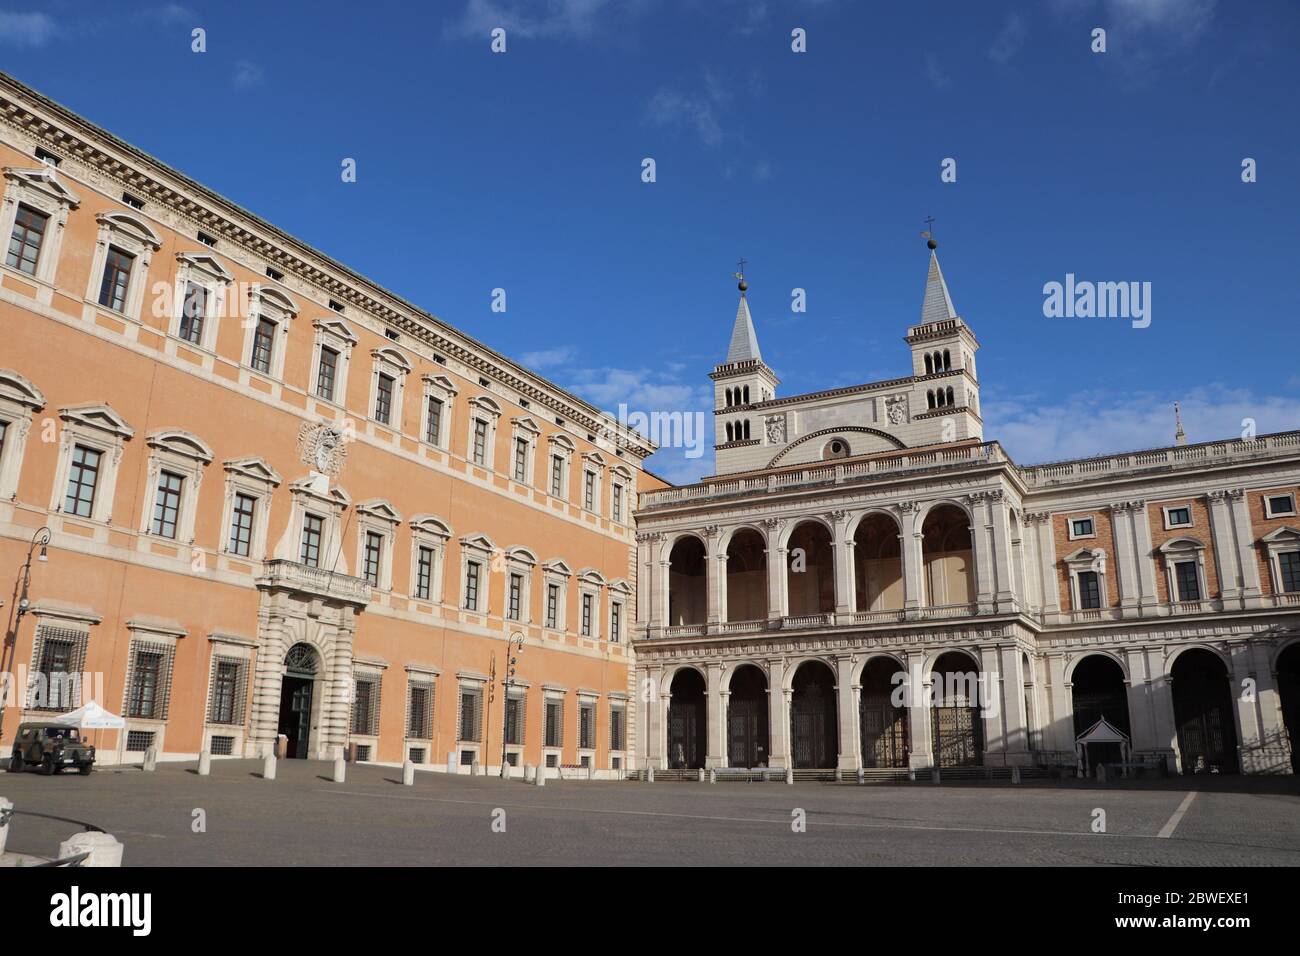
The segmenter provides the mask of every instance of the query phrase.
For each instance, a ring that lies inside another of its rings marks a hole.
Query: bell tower
[[[762,358],[746,296],[748,285],[744,278],[742,258],[737,276],[740,298],[725,362],[716,366],[710,376],[715,384],[715,451],[719,452],[718,471],[724,471],[722,459],[729,448],[742,448],[761,441],[762,418],[754,406],[775,398],[779,380]]]

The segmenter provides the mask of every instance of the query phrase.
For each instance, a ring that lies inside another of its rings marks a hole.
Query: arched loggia
[[[692,534],[678,539],[672,547],[669,558],[668,581],[669,613],[668,624],[672,626],[704,623],[707,615],[707,553],[704,543]]]
[[[768,767],[769,752],[768,687],[764,672],[754,665],[746,664],[739,667],[732,673],[729,685],[727,722],[728,740],[728,766],[744,768]]]
[[[794,769],[816,769],[833,768],[837,765],[838,745],[838,732],[835,681],[834,674],[825,663],[818,661],[806,661],[800,665],[793,678],[791,702],[791,739]]]
[[[1238,767],[1236,729],[1229,675],[1225,664],[1215,653],[1202,648],[1192,648],[1178,655],[1172,667],[1173,700],[1182,773],[1236,772]]]
[[[932,606],[969,604],[974,598],[975,592],[972,571],[972,547],[969,518],[964,511],[953,505],[944,504],[936,507],[927,514],[923,524],[922,551],[928,602]]]
[[[766,547],[763,537],[753,529],[745,528],[736,532],[728,542],[726,569],[726,620],[731,621],[753,621],[766,619],[768,614],[767,589],[767,566]]]

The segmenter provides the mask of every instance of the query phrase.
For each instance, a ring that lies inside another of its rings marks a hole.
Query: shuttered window
[[[526,690],[513,688],[508,691],[505,712],[505,741],[507,745],[523,745],[525,738]]]
[[[561,747],[563,743],[563,699],[546,699],[545,707],[544,747]]]
[[[580,702],[579,706],[578,745],[580,749],[595,749],[595,702]]]
[[[355,676],[351,723],[351,733],[373,736],[377,734],[380,708],[381,686],[381,677],[376,673]]]
[[[457,740],[465,742],[481,742],[482,706],[483,694],[481,686],[461,686],[460,691],[460,698],[458,712],[458,725]]]
[[[621,751],[625,749],[626,709],[622,706],[611,706],[610,713],[610,737],[609,750]]]
[[[171,685],[172,658],[174,650],[172,645],[138,640],[132,642],[128,667],[128,683],[125,710],[126,716],[140,719],[167,720]]]
[[[432,682],[421,680],[411,680],[408,684],[408,696],[406,736],[411,739],[428,740],[432,738],[433,707],[434,701],[434,686]]]
[[[30,676],[27,707],[33,710],[66,711],[80,706],[80,684],[85,658],[88,632],[42,624],[38,627],[32,659],[39,662],[38,672]]]
[[[215,724],[232,725],[242,725],[244,721],[247,680],[247,663],[242,659],[223,657],[214,657],[212,665],[210,685],[208,721]]]

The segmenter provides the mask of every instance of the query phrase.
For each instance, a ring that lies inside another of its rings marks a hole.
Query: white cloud
[[[469,0],[463,15],[448,29],[449,33],[466,37],[488,38],[494,29],[505,28],[508,39],[512,37],[585,39],[593,35],[598,26],[598,17],[603,11],[616,9],[612,0]]]
[[[1027,464],[1172,446],[1175,432],[1173,402],[1178,399],[1188,443],[1241,438],[1247,419],[1253,420],[1257,435],[1300,427],[1300,396],[1258,395],[1249,390],[1211,383],[1174,396],[1145,392],[1083,391],[1049,401],[1036,394],[1003,394],[987,387],[983,407],[986,438],[999,441],[1017,463]]]
[[[13,13],[0,11],[0,43],[8,43],[18,46],[38,47],[48,41],[56,32],[53,20],[44,13],[36,12]]]
[[[567,346],[525,353],[519,359],[524,365],[537,370],[569,365],[576,356],[576,349]]]
[[[1012,14],[1006,20],[1003,26],[987,52],[988,56],[997,63],[1006,64],[1019,52],[1027,35],[1028,29],[1024,19],[1017,14]]]
[[[723,134],[717,111],[718,102],[707,95],[687,94],[668,88],[662,88],[652,96],[647,106],[646,118],[653,125],[675,129],[692,128],[706,146],[715,147],[721,143]]]
[[[252,62],[242,60],[235,63],[235,71],[232,77],[232,84],[237,88],[250,88],[261,84],[264,77],[262,69]]]
[[[933,53],[927,52],[924,57],[925,71],[926,78],[934,89],[945,89],[949,84],[949,79],[938,59]]]

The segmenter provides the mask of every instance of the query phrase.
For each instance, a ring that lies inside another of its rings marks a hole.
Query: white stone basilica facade
[[[713,370],[717,474],[694,485],[642,492],[639,498],[636,651],[638,764],[658,769],[756,767],[839,770],[1110,765],[1182,772],[1293,772],[1292,740],[1300,728],[1300,431],[1187,445],[1180,434],[1171,447],[1026,467],[982,435],[974,332],[956,313],[932,246],[920,322],[908,330],[911,373],[896,379],[784,398],[760,353],[743,283],[727,359]]]

